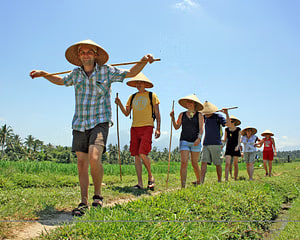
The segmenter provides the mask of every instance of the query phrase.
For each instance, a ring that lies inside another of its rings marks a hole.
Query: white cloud
[[[201,6],[196,2],[191,0],[182,0],[184,1],[175,4],[174,7],[181,10],[189,10],[193,8],[197,8]]]

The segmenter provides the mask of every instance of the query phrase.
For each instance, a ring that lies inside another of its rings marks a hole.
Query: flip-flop
[[[94,202],[93,201],[92,206],[96,208],[98,207],[102,207],[103,203],[103,197],[98,195],[94,195],[93,198],[93,200],[101,200],[98,202]]]
[[[72,216],[75,216],[80,217],[84,215],[86,210],[89,208],[87,204],[83,203],[80,203],[76,208],[72,210]]]

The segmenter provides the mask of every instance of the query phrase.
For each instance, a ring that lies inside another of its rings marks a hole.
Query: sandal
[[[136,185],[131,188],[136,189],[143,189],[143,187],[142,187],[137,184],[138,185]]]
[[[80,203],[77,208],[73,209],[72,212],[72,216],[75,216],[80,217],[84,215],[86,210],[89,208],[87,204],[83,203]]]
[[[149,190],[154,191],[155,181],[154,180],[152,181],[148,181],[148,184],[147,189],[151,189]]]
[[[93,198],[93,200],[101,200],[98,202],[94,202],[93,201],[92,206],[96,208],[98,207],[102,207],[103,203],[103,197],[98,195],[94,195]]]
[[[199,185],[201,184],[196,181],[193,181],[192,184],[196,186]]]

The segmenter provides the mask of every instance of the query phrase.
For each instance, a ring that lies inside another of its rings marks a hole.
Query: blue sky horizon
[[[155,84],[151,91],[155,92],[160,100],[160,108],[162,120],[161,136],[158,140],[153,139],[153,145],[160,149],[169,148],[171,122],[169,114],[175,100],[175,118],[184,110],[178,103],[179,98],[195,93],[202,103],[207,100],[219,107],[239,106],[228,113],[241,119],[241,128],[252,126],[257,128],[259,137],[262,132],[268,129],[275,133],[275,139],[278,150],[300,150],[300,127],[298,121],[300,115],[296,105],[299,101],[300,34],[299,30],[300,14],[300,2],[295,0],[284,1],[278,0],[255,0],[251,1],[229,0],[164,0],[142,1],[138,0],[124,1],[119,0],[105,1],[56,0],[50,1],[11,1],[3,2],[0,23],[3,36],[0,40],[1,58],[0,63],[2,67],[0,103],[0,126],[7,124],[24,139],[29,135],[54,145],[71,146],[72,140],[71,124],[74,111],[74,91],[73,87],[55,86],[43,78],[31,79],[28,74],[34,68],[54,72],[70,70],[74,68],[64,57],[65,50],[74,43],[86,39],[91,39],[106,49],[110,58],[108,63],[115,63],[139,60],[144,54],[151,53],[162,61],[145,66],[143,73]],[[113,83],[112,88],[112,103],[118,91],[121,101],[125,103],[130,95],[137,90],[125,85],[126,80],[122,83]],[[132,119],[126,118],[119,110],[120,134],[121,147],[129,143],[129,131]],[[116,121],[116,106],[112,104],[112,110],[114,125],[110,130],[108,143],[117,144]],[[173,130],[172,149],[178,145],[180,130]]]

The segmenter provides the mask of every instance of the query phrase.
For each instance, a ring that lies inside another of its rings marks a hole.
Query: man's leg
[[[186,183],[187,171],[188,162],[189,156],[189,151],[187,150],[182,150],[180,151],[181,159],[181,166],[180,170],[181,182],[181,188],[185,188]]]
[[[94,187],[94,195],[97,195],[101,197],[101,188],[103,177],[104,172],[103,167],[101,160],[104,147],[99,145],[90,145],[89,148],[89,152],[88,157],[89,155],[89,161],[91,168],[91,173],[93,181]],[[100,200],[99,199],[95,199],[94,202],[100,202]]]
[[[79,181],[81,193],[81,202],[85,204],[88,204],[88,192],[89,180],[89,176],[88,172],[89,166],[88,154],[86,153],[80,152],[76,152],[77,158],[78,159],[77,164],[79,176]]]
[[[143,154],[138,155],[142,158],[144,166],[145,166],[148,172],[148,181],[154,181],[154,180],[151,170],[151,165],[150,160],[147,155]]]
[[[138,187],[139,185],[142,189],[143,187],[142,172],[142,164],[141,159],[137,154],[135,157],[135,167],[137,175],[138,181]]]
[[[204,182],[207,169],[207,163],[206,162],[202,162],[201,165],[201,174],[200,181],[203,185]]]
[[[217,174],[218,182],[221,182],[222,178],[222,165],[216,165],[216,170]]]

